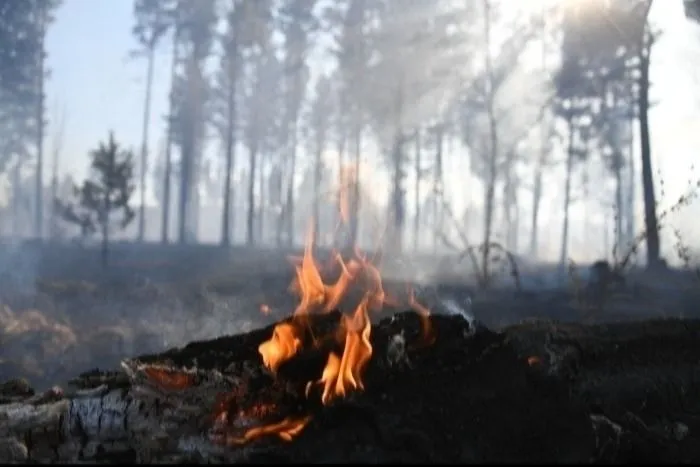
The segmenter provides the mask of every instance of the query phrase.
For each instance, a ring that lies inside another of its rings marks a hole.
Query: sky
[[[47,38],[48,60],[52,75],[47,85],[48,118],[54,122],[63,114],[64,122],[60,172],[81,179],[86,172],[88,151],[113,130],[117,139],[136,150],[140,148],[146,64],[144,59],[128,59],[129,53],[137,45],[131,34],[132,19],[132,2],[128,0],[64,0]],[[689,169],[700,145],[700,93],[693,90],[700,88],[700,29],[684,20],[681,0],[656,0],[650,18],[665,32],[654,50],[651,73],[654,84],[651,97],[658,102],[651,115],[653,152],[655,167],[665,181],[668,203],[681,192],[690,175]],[[156,154],[162,142],[169,84],[169,49],[165,45],[157,55],[153,88],[152,119],[149,126],[151,154]],[[478,195],[480,189],[467,193],[457,177],[466,168],[458,163],[453,163],[446,185],[459,192],[457,198],[465,201]],[[57,125],[50,125],[47,138],[50,152]]]

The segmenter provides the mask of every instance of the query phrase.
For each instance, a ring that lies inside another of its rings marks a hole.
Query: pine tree
[[[134,212],[129,204],[134,190],[133,153],[121,148],[110,132],[108,143],[100,143],[98,148],[90,153],[91,160],[89,177],[80,185],[74,188],[75,202],[68,202],[55,199],[57,210],[65,221],[78,225],[84,238],[99,231],[101,235],[101,256],[103,266],[107,267],[110,235],[116,229],[123,229],[134,219]],[[115,215],[120,213],[121,216],[115,220]]]

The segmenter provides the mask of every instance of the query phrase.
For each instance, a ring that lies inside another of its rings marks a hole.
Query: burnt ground
[[[193,341],[250,331],[281,319],[291,311],[296,301],[287,290],[293,271],[284,252],[270,250],[250,251],[239,249],[222,250],[215,247],[116,246],[112,254],[112,265],[108,271],[101,270],[96,252],[73,247],[43,249],[40,253],[26,249],[14,251],[14,256],[0,250],[0,380],[21,377],[27,378],[36,388],[59,384],[90,368],[113,368],[124,358],[163,350]],[[581,303],[573,277],[562,287],[547,287],[537,271],[524,281],[524,291],[515,291],[507,277],[490,292],[478,292],[468,285],[460,273],[438,274],[435,268],[416,261],[408,265],[402,264],[387,273],[387,287],[398,292],[405,291],[405,281],[395,279],[396,271],[422,276],[424,302],[439,311],[450,312],[441,300],[451,299],[490,328],[496,330],[528,320],[543,319],[570,322],[632,321],[656,317],[700,317],[700,293],[696,277],[675,273],[663,280],[643,281],[618,296],[612,297],[602,310],[593,312]],[[272,310],[266,315],[259,310],[264,303]]]

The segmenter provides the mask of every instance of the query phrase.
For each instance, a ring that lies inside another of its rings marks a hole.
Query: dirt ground
[[[269,324],[291,313],[296,302],[288,290],[294,271],[287,257],[292,251],[230,249],[223,251],[216,247],[170,247],[116,246],[112,252],[112,265],[106,272],[100,268],[96,252],[75,247],[45,249],[39,252],[25,247],[0,251],[0,381],[23,376],[36,388],[60,384],[88,369],[117,367],[122,358],[157,352],[193,341],[246,332]],[[419,297],[436,312],[450,312],[451,300],[492,329],[496,329],[528,319],[543,319],[565,321],[611,321],[644,319],[653,316],[682,317],[700,316],[700,281],[691,274],[670,273],[665,279],[639,280],[622,293],[611,297],[602,310],[591,310],[578,299],[578,279],[571,277],[553,284],[551,271],[543,269],[522,272],[523,290],[516,290],[506,273],[489,292],[477,291],[471,286],[463,265],[451,265],[443,258],[414,258],[397,262],[386,261],[383,272],[386,287],[400,295],[409,281],[420,283]]]

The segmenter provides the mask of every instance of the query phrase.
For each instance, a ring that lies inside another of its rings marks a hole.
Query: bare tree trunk
[[[490,0],[484,0],[484,25],[485,63],[488,79],[488,88],[486,92],[486,98],[487,114],[489,125],[489,143],[487,148],[489,161],[488,174],[488,180],[486,188],[485,213],[484,226],[484,241],[482,255],[482,276],[485,280],[489,278],[489,258],[493,216],[495,192],[495,188],[497,177],[497,161],[499,150],[496,118],[494,104],[494,75],[491,54],[491,24],[490,19],[491,5]]]
[[[542,195],[542,181],[543,173],[542,175],[543,168],[541,162],[542,156],[535,171],[532,195],[532,205],[530,239],[529,252],[533,259],[537,258],[538,252],[538,218]]]
[[[266,186],[265,169],[267,162],[267,155],[263,153],[259,155],[258,184],[260,196],[257,210],[257,237],[259,244],[264,244],[265,223],[266,203],[267,205],[266,194]]]
[[[343,173],[345,169],[345,149],[347,142],[346,128],[342,127],[338,129],[339,134],[336,142],[336,146],[338,161],[338,184],[337,199],[338,205],[335,211],[336,218],[335,219],[336,228],[335,237],[342,231],[341,227],[343,221],[340,206],[341,199],[340,197],[344,182]],[[335,238],[333,240],[335,246],[342,246],[337,244],[339,239]],[[340,112],[345,111],[341,108]]]
[[[65,124],[65,114],[61,114],[57,123],[58,127],[55,134],[52,146],[52,166],[51,189],[51,194],[50,227],[49,239],[53,239],[57,236],[58,219],[55,200],[56,201],[58,197],[59,164],[60,154],[62,148]]]
[[[38,71],[38,88],[37,113],[37,154],[36,169],[35,192],[35,223],[34,228],[36,238],[43,238],[44,205],[43,186],[44,134],[45,130],[44,108],[45,100],[45,59],[46,55],[44,45],[45,41],[47,16],[46,7],[42,6],[39,13],[40,14],[39,23],[40,27],[39,36],[40,46],[39,44]]]
[[[414,188],[414,207],[415,209],[414,224],[413,247],[414,251],[418,251],[420,243],[420,236],[421,228],[420,224],[421,220],[420,191],[420,185],[422,173],[421,146],[421,131],[420,127],[417,127],[415,133],[415,176],[416,176]]]
[[[520,210],[517,198],[517,195],[515,195],[513,204],[510,206],[513,211],[512,228],[510,231],[512,236],[511,243],[510,251],[513,253],[519,253],[519,243],[520,221]],[[517,187],[520,183],[516,183],[516,187],[513,187],[517,194]]]
[[[626,206],[626,223],[625,230],[626,242],[631,245],[634,240],[635,232],[635,207],[636,185],[636,166],[634,150],[634,126],[631,119],[629,122],[628,158]]]
[[[24,220],[20,218],[21,206],[21,200],[23,196],[23,192],[21,182],[21,165],[18,160],[14,166],[12,172],[12,236],[15,238],[19,237],[22,233],[22,229],[24,222]]]
[[[390,240],[389,245],[389,252],[396,254],[400,254],[403,250],[403,238],[405,223],[405,198],[403,190],[404,170],[404,166],[403,147],[405,138],[403,134],[402,121],[404,106],[404,90],[402,84],[398,89],[396,97],[395,108],[394,140],[392,144],[392,152],[391,156],[392,166],[392,192],[390,200],[391,212],[391,216],[389,236]]]
[[[141,156],[140,165],[140,179],[139,183],[140,189],[140,199],[138,225],[138,241],[143,243],[145,232],[145,198],[148,161],[148,140],[151,104],[151,96],[154,66],[155,56],[155,47],[150,47],[148,51],[147,62],[147,74],[144,107],[142,134]]]
[[[392,159],[393,163],[392,174],[392,191],[391,202],[392,214],[389,249],[391,253],[400,254],[403,250],[404,212],[404,196],[402,188],[403,174],[403,159],[402,136],[398,131],[392,149]]]
[[[294,187],[296,178],[297,146],[298,141],[297,134],[297,122],[293,121],[291,126],[290,151],[287,193],[285,206],[286,212],[286,243],[290,246],[294,244],[295,204]]]
[[[257,148],[255,144],[249,145],[249,169],[248,192],[248,206],[246,228],[246,242],[249,247],[255,244],[254,233],[255,201],[255,183],[257,159]]]
[[[614,162],[615,192],[615,248],[618,255],[622,252],[624,246],[623,237],[623,219],[626,214],[625,210],[623,207],[623,196],[622,163],[622,155],[618,149],[615,149],[616,154],[612,157],[616,158]]]
[[[538,252],[538,218],[542,195],[542,181],[544,168],[547,155],[549,130],[547,116],[543,113],[540,123],[540,138],[539,153],[534,175],[532,198],[529,253],[533,260],[537,258]],[[547,76],[547,20],[548,16],[547,11],[547,5],[543,2],[542,4],[541,17],[541,67],[542,76]]]
[[[320,195],[321,197],[320,189],[322,174],[322,145],[317,142],[316,152],[314,160],[313,203],[313,223],[314,243],[317,243],[319,238],[323,238],[320,234]]]
[[[435,126],[435,164],[433,178],[433,191],[436,197],[436,202],[438,196],[445,197],[445,191],[443,185],[444,178],[443,163],[443,149],[444,131],[442,123]],[[434,214],[435,224],[435,229],[433,229],[433,250],[436,254],[439,243],[438,233],[442,231],[444,222],[442,205],[438,202],[434,203],[435,210]]]
[[[562,238],[560,258],[560,267],[565,267],[568,258],[569,230],[569,209],[571,202],[571,185],[573,168],[574,154],[574,127],[572,117],[569,117],[568,125],[568,139],[566,165],[565,186],[563,213],[563,221]]]
[[[504,216],[505,232],[505,248],[512,252],[512,232],[513,228],[512,207],[512,198],[511,193],[513,181],[512,179],[513,175],[510,165],[505,168],[504,176],[502,208]]]
[[[173,135],[174,131],[173,116],[175,101],[174,88],[178,59],[178,39],[179,32],[177,29],[173,34],[173,38],[172,51],[173,55],[171,69],[168,118],[164,175],[163,184],[164,184],[162,212],[161,233],[161,243],[167,244],[169,240],[171,202],[171,186]]]
[[[237,113],[235,96],[236,94],[236,81],[237,77],[234,68],[237,64],[229,63],[229,83],[227,95],[227,126],[225,154],[226,155],[224,193],[222,219],[222,245],[227,246],[231,245],[231,218],[232,192],[231,188],[232,184],[232,173],[235,169],[235,151],[236,141],[235,126]]]
[[[354,247],[358,244],[359,226],[360,211],[361,207],[360,190],[360,183],[361,176],[360,171],[362,135],[362,130],[359,126],[355,129],[354,136],[354,180],[351,188],[352,192],[351,201],[350,205],[351,209],[349,213],[350,217],[350,243],[349,247]]]
[[[647,248],[647,267],[654,268],[660,264],[660,244],[658,222],[656,214],[656,206],[651,158],[650,132],[648,119],[649,103],[649,92],[650,80],[649,76],[650,60],[650,54],[653,43],[653,39],[647,25],[642,47],[639,54],[640,62],[639,89],[638,103],[641,146],[642,178],[645,213],[645,228]]]

